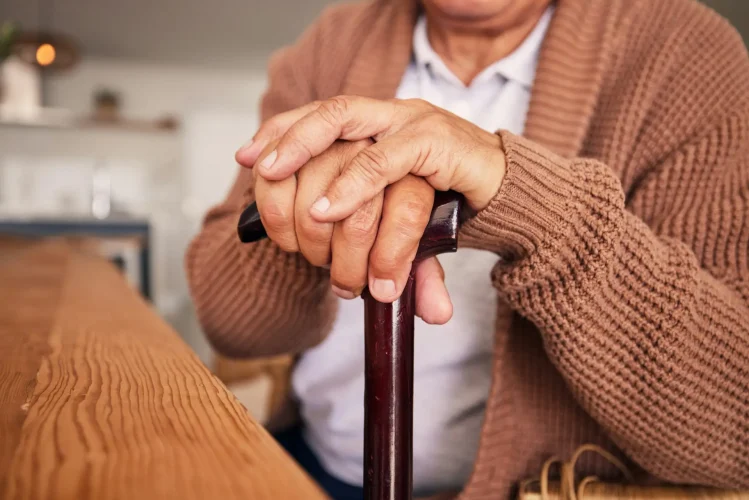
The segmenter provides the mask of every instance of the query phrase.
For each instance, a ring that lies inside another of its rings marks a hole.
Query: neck
[[[525,38],[530,34],[553,0],[540,0],[524,3],[519,7],[515,7],[518,3],[513,2],[505,9],[494,16],[477,20],[452,17],[434,8],[426,7],[425,12],[427,19],[427,32],[430,44],[446,65],[466,86],[484,69],[493,63],[507,56],[520,46]]]

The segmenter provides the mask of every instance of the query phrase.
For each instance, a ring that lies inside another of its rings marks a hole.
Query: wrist
[[[463,192],[470,207],[477,212],[485,209],[498,194],[504,180],[506,171],[506,158],[500,134],[491,134],[491,140],[487,139],[487,145],[477,151],[477,157],[470,162],[478,168],[468,174],[472,180],[472,188]]]
[[[465,223],[461,232],[463,243],[469,246],[497,252],[509,261],[527,256],[544,246],[563,241],[568,230],[577,178],[568,166],[568,161],[521,137],[501,131],[506,165],[506,171],[499,191],[486,207]]]

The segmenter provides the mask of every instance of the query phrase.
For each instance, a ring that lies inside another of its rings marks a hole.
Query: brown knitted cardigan
[[[475,470],[462,495],[466,499],[507,498],[519,480],[539,472],[542,462],[551,455],[566,457],[582,442],[599,443],[640,467],[643,480],[749,488],[749,59],[739,36],[725,20],[693,0],[559,0],[540,58],[523,138],[501,131],[508,171],[496,200],[463,227],[461,244],[494,251],[505,258],[491,274],[499,297],[492,384]],[[240,173],[225,202],[211,210],[187,254],[188,276],[199,317],[214,346],[230,356],[257,356],[301,351],[321,341],[330,328],[336,311],[326,270],[311,267],[301,256],[283,253],[271,241],[241,245],[235,231],[239,211],[253,197],[247,171]],[[270,87],[262,102],[263,119],[312,100],[343,94],[393,98],[410,56],[412,31],[418,7],[415,1],[383,0],[331,8],[292,46],[275,55],[270,66]],[[587,473],[609,474],[602,464],[592,458],[580,465]]]

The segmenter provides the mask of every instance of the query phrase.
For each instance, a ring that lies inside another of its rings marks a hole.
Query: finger
[[[269,238],[273,241],[283,250],[289,252],[295,252],[299,250],[295,229],[294,214],[297,185],[297,177],[293,176],[281,181],[268,181],[259,176],[255,176],[254,190],[255,194],[255,200],[264,227]],[[266,149],[262,154],[268,154]]]
[[[348,158],[341,149],[333,147],[325,154],[311,160],[297,173],[297,189],[295,207],[295,231],[300,250],[304,256],[311,264],[319,267],[329,264],[331,260],[331,243],[334,227],[333,223],[317,221],[310,216],[310,207],[325,191],[333,180],[337,177]],[[286,182],[284,181],[269,181],[273,182]]]
[[[270,180],[279,180],[289,176],[303,165],[312,157],[324,152],[336,139],[357,140],[373,137],[377,139],[385,132],[395,126],[395,118],[399,108],[395,101],[386,101],[354,96],[339,96],[323,102],[314,110],[300,118],[283,134],[277,148],[277,153],[272,161],[258,163],[260,174]]]
[[[269,238],[273,241],[283,250],[287,252],[298,252],[299,248],[296,237],[294,219],[294,204],[297,182],[295,177],[291,177],[282,181],[268,181],[261,178],[257,179],[255,189],[257,207],[264,227]]]
[[[349,299],[359,296],[367,283],[369,255],[376,239],[381,215],[384,195],[382,193],[368,202],[348,218],[336,224],[333,233],[332,249],[331,282],[335,293],[342,298]]]
[[[406,283],[421,239],[429,219],[434,199],[434,191],[424,179],[413,176],[407,176],[388,188],[385,192],[381,219],[376,240],[369,259],[368,285],[371,293],[379,302],[392,302],[400,296]]]
[[[387,186],[403,178],[410,173],[427,179],[434,189],[449,190],[451,173],[447,159],[429,158],[434,151],[428,137],[420,136],[397,135],[389,137],[363,150],[351,160],[339,177],[331,185],[324,197],[320,198],[312,207],[312,216],[319,221],[338,221],[348,216]],[[438,169],[436,165],[444,164],[447,168]]]
[[[417,264],[416,275],[416,314],[424,321],[429,324],[441,325],[447,323],[452,316],[453,306],[444,282],[444,271],[437,257],[432,257]]]
[[[235,154],[235,160],[241,165],[248,168],[253,167],[257,160],[259,155],[268,144],[281,136],[295,123],[300,119],[318,107],[320,103],[319,101],[314,101],[308,104],[274,116],[263,123],[251,140],[245,143]]]

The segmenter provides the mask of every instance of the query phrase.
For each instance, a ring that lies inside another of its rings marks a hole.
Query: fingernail
[[[243,151],[251,147],[254,142],[254,140],[252,139],[250,139],[241,146],[238,151]]]
[[[344,290],[334,285],[330,285],[334,293],[339,297],[348,300],[355,298],[355,294],[354,293],[350,291]]]
[[[260,162],[260,166],[266,170],[270,170],[275,162],[277,158],[278,155],[276,150],[274,150]]]
[[[393,296],[396,292],[396,288],[394,280],[379,279],[375,279],[372,283],[371,288],[371,292],[375,295],[384,298]]]
[[[326,197],[322,197],[315,202],[312,206],[311,209],[320,213],[324,213],[328,210],[330,206],[330,200]]]

